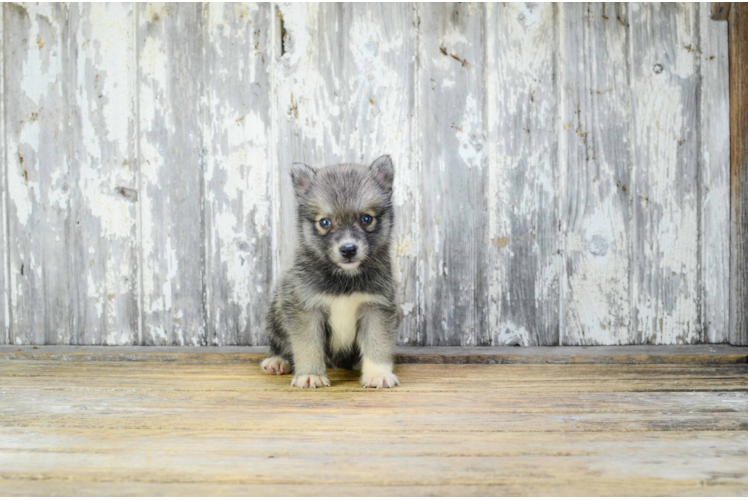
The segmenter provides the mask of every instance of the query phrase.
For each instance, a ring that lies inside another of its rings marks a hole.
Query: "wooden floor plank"
[[[429,347],[397,346],[396,351],[396,363],[401,364],[733,364],[748,364],[748,347],[739,347],[722,344],[700,345],[640,345],[618,346],[549,346],[525,347],[511,346],[489,347]],[[258,363],[267,356],[267,347],[230,346],[226,347],[122,346],[117,347],[54,345],[20,346],[16,345],[0,345],[0,359],[14,360],[69,361],[117,361],[138,362],[151,361],[193,363]]]
[[[247,496],[251,497],[284,496],[310,496],[317,497],[340,496],[454,496],[573,496],[579,494],[579,485],[572,481],[542,482],[537,480],[531,484],[517,484],[510,481],[498,481],[489,485],[401,485],[313,484],[254,484],[178,483],[118,482],[116,492],[106,489],[102,483],[92,480],[71,482],[67,480],[35,479],[47,491],[57,496],[107,496],[132,496],[183,496],[188,497],[219,496]],[[721,483],[709,480],[663,481],[638,480],[632,483],[594,482],[587,485],[585,493],[593,496],[620,495],[621,490],[632,496],[645,496],[653,491],[669,490],[673,495],[688,496],[737,496],[745,493],[745,485],[733,482]],[[3,480],[4,493],[10,496],[27,495],[29,481],[21,479]]]
[[[395,367],[403,385],[393,390],[364,390],[357,384],[357,374],[346,370],[330,371],[332,388],[306,391],[290,388],[290,376],[267,376],[254,363],[49,361],[15,359],[0,362],[0,491],[7,495],[677,495],[748,495],[748,364],[660,365],[541,364],[483,365],[408,364]]]

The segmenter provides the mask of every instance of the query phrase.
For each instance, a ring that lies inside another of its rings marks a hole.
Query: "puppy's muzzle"
[[[356,254],[358,249],[357,245],[350,243],[344,244],[339,247],[340,254],[347,259],[352,259]]]

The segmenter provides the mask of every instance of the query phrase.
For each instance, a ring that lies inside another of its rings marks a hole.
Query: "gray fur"
[[[285,373],[281,370],[266,369],[266,364],[273,359],[287,361],[295,372],[294,386],[299,376],[316,376],[323,382],[317,386],[330,385],[324,373],[327,367],[355,368],[363,359],[378,366],[389,366],[389,374],[397,385],[397,379],[391,373],[396,328],[398,324],[398,309],[395,303],[395,288],[391,271],[390,247],[395,215],[391,200],[394,172],[390,156],[384,155],[370,165],[340,164],[316,170],[303,164],[295,164],[292,173],[297,202],[297,226],[298,242],[292,267],[285,272],[277,288],[267,319],[271,357],[262,364],[268,373]],[[336,350],[331,344],[331,300],[364,296],[368,299],[349,312],[355,315],[355,339],[350,346]],[[358,249],[354,258],[341,255],[340,246],[354,243]],[[319,222],[322,217],[332,220],[332,228],[326,231]],[[368,386],[391,387],[393,383],[369,384],[363,374],[362,383]],[[366,214],[373,216],[373,222],[366,227],[362,218]]]

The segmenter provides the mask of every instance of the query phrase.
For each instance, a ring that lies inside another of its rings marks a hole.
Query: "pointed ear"
[[[394,177],[394,168],[391,159],[389,155],[382,155],[373,162],[369,167],[377,182],[388,191],[392,192]]]
[[[291,176],[297,198],[305,195],[309,189],[316,172],[313,168],[303,163],[294,163],[292,167]]]

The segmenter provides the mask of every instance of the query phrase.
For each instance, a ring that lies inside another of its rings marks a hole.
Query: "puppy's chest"
[[[347,349],[352,345],[355,340],[357,331],[357,324],[359,316],[359,310],[362,305],[373,302],[378,302],[382,300],[381,296],[359,293],[340,296],[326,296],[324,302],[329,308],[328,324],[331,330],[330,345],[333,351],[338,351]]]

